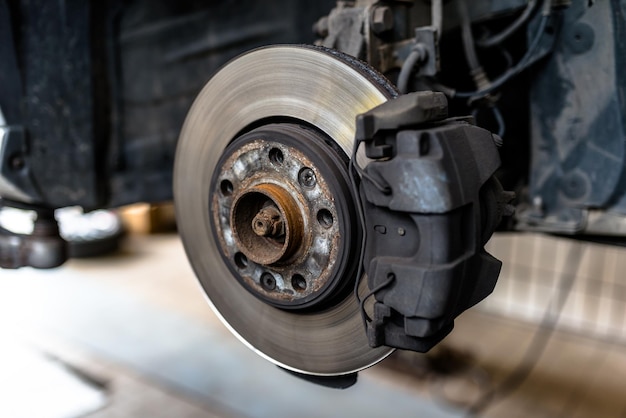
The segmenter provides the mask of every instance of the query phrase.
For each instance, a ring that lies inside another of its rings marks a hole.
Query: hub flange
[[[271,305],[287,309],[308,308],[321,302],[329,302],[339,289],[354,280],[355,247],[358,242],[358,229],[353,225],[355,214],[352,194],[348,184],[347,162],[324,134],[311,128],[293,123],[273,123],[255,129],[234,140],[226,149],[216,168],[215,179],[211,192],[212,199],[211,208],[216,237],[220,244],[221,254],[237,280],[250,292]]]

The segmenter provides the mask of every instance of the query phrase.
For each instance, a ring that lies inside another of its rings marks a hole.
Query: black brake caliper
[[[372,347],[383,345],[422,352],[428,351],[451,331],[455,317],[492,293],[502,264],[484,250],[484,245],[493,233],[502,216],[510,214],[510,193],[505,193],[493,175],[500,164],[495,135],[470,123],[471,119],[447,118],[447,99],[440,93],[420,92],[399,97],[357,117],[357,143],[364,142],[368,164],[359,170],[361,174],[360,194],[367,236],[363,259],[363,267],[375,301],[371,319],[365,312],[369,342]]]

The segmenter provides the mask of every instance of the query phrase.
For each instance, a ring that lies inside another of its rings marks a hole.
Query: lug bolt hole
[[[261,285],[266,291],[273,291],[276,287],[276,281],[273,275],[267,272],[262,274],[260,279]]]
[[[291,279],[291,283],[294,290],[298,291],[302,291],[306,290],[307,284],[305,279],[302,275],[298,274],[294,274]]]
[[[233,183],[228,180],[223,180],[220,184],[220,190],[223,196],[229,196],[233,194],[234,188]]]
[[[282,151],[278,148],[272,148],[269,152],[269,157],[270,161],[276,165],[282,165],[284,161],[284,156]]]
[[[237,252],[234,257],[234,259],[235,263],[238,268],[243,269],[247,268],[249,264],[247,257],[242,253],[241,252]]]
[[[328,210],[326,209],[322,209],[318,211],[317,215],[317,219],[320,225],[325,228],[329,228],[333,225],[334,221],[332,213]]]

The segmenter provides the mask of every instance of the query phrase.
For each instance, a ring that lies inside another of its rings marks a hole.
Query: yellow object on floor
[[[140,203],[123,207],[119,211],[128,232],[138,234],[149,234],[176,231],[176,223],[174,210],[174,206],[172,202],[164,202],[156,204]]]

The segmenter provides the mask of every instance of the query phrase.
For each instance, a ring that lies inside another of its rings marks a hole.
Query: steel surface
[[[264,303],[245,290],[232,275],[222,260],[211,229],[209,189],[216,164],[225,147],[245,128],[260,120],[273,117],[288,117],[307,122],[326,133],[350,156],[353,142],[356,116],[384,102],[395,93],[393,88],[383,79],[360,63],[349,58],[321,49],[297,46],[276,46],[253,51],[230,62],[209,81],[193,104],[183,127],[177,150],[174,175],[174,188],[178,225],[188,257],[213,309],[229,329],[257,353],[280,366],[298,372],[315,375],[339,375],[351,373],[373,365],[391,353],[390,348],[371,349],[368,344],[356,300],[351,296],[326,311],[305,314],[277,309]],[[361,295],[369,290],[362,280]]]

